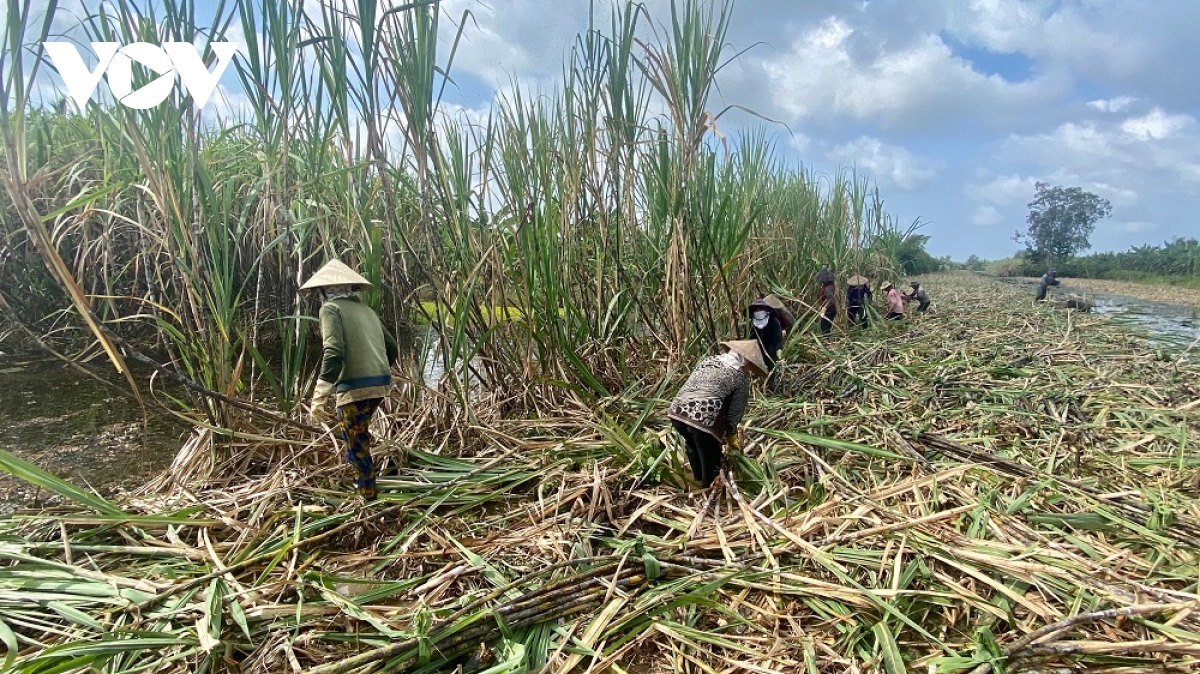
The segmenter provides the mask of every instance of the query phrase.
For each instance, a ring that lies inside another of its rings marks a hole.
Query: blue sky
[[[713,111],[737,103],[784,124],[767,127],[787,160],[829,173],[848,166],[878,182],[887,207],[904,224],[920,218],[935,255],[1004,257],[1018,249],[1011,236],[1021,229],[1037,181],[1084,188],[1112,201],[1113,218],[1099,222],[1092,238],[1093,250],[1119,250],[1182,236],[1200,236],[1195,214],[1200,211],[1200,93],[1194,65],[1200,61],[1200,5],[1194,0],[742,0],[736,4],[729,35],[729,56],[754,45],[721,73]],[[442,0],[447,16],[456,20],[468,9],[471,14],[452,73],[456,83],[446,101],[470,113],[485,114],[496,94],[518,82],[543,91],[556,86],[568,48],[587,20],[589,0]],[[764,121],[735,112],[720,120],[719,131],[732,138],[743,125],[764,126]],[[646,0],[652,18],[668,19],[668,0]],[[609,0],[596,0],[600,25],[608,27]],[[230,68],[221,84],[235,87],[236,78]],[[306,0],[315,9],[321,3],[347,0]]]

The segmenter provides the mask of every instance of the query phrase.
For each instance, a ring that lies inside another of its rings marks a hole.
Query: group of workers
[[[910,293],[902,293],[889,281],[880,286],[885,298],[887,311],[883,317],[887,320],[900,320],[904,319],[905,303],[916,302],[918,313],[925,313],[931,304],[927,291],[916,281],[910,282]],[[853,275],[847,281],[846,301],[849,321],[852,326],[865,327],[869,326],[869,314],[867,309],[873,296],[869,280],[862,275]],[[832,273],[824,268],[818,275],[818,279],[822,284],[822,301],[826,302],[824,307],[821,331],[826,335],[832,327],[832,317],[836,315],[836,307],[829,306],[833,301],[825,299],[833,295],[824,288],[832,289],[833,285]],[[830,317],[828,321],[824,320],[825,315]]]
[[[309,412],[313,420],[327,425],[343,445],[345,456],[356,472],[356,489],[367,500],[376,498],[376,467],[370,452],[369,422],[391,385],[391,368],[398,356],[397,344],[373,310],[359,300],[358,292],[371,286],[369,281],[338,260],[331,260],[301,286],[301,291],[315,294],[321,302],[319,316],[322,341],[322,360]],[[724,445],[741,448],[738,430],[749,400],[750,376],[767,377],[781,358],[784,341],[795,325],[796,319],[778,296],[768,294],[753,301],[748,307],[749,339],[721,341],[722,353],[702,360],[669,405],[668,416],[685,443],[685,454],[697,482],[708,488],[718,476]],[[866,327],[869,321],[867,308],[872,297],[869,281],[860,274],[850,277],[846,295],[848,316],[852,325]],[[831,270],[823,269],[815,277],[821,288],[817,306],[822,334],[829,334],[837,314],[835,279]],[[917,301],[920,313],[929,307],[928,293],[916,282],[911,283],[912,292],[902,296],[890,281],[881,287],[887,298],[887,320],[902,319],[906,302]],[[328,409],[330,399],[335,401],[335,412]]]
[[[720,342],[723,353],[705,359],[697,366],[670,404],[667,413],[674,428],[684,440],[686,456],[695,480],[706,488],[711,487],[719,475],[724,445],[741,450],[741,436],[738,430],[748,403],[751,376],[767,377],[781,358],[784,341],[796,322],[792,314],[776,295],[768,295],[755,300],[749,305],[750,339]],[[851,325],[864,328],[869,325],[868,309],[872,294],[869,280],[861,275],[849,277],[846,295],[847,314]],[[814,277],[820,288],[816,307],[822,335],[830,333],[837,314],[835,275],[826,267]],[[885,318],[889,320],[903,319],[905,302],[918,302],[918,312],[925,312],[931,304],[927,292],[918,282],[911,282],[911,293],[901,294],[890,281],[881,286],[887,298],[888,310]]]

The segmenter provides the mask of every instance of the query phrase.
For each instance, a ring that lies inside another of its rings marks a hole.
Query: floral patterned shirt
[[[696,368],[671,403],[668,412],[669,417],[706,432],[721,440],[736,430],[744,415],[748,403],[750,383],[749,376],[741,370],[732,368],[715,356],[703,360]]]

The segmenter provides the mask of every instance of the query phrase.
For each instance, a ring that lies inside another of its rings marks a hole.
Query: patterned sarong
[[[336,431],[345,448],[346,459],[354,468],[357,474],[356,485],[359,494],[368,500],[376,498],[375,470],[370,450],[371,437],[369,431],[370,419],[381,402],[381,398],[373,398],[338,406],[339,421]]]

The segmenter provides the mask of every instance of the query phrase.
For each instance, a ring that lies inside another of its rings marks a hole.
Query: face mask
[[[765,310],[756,310],[751,313],[752,322],[755,327],[760,329],[766,327],[769,320],[769,313]]]
[[[354,296],[356,292],[354,286],[348,285],[336,285],[334,286],[328,286],[321,288],[322,301],[327,302],[345,298],[349,298]]]

